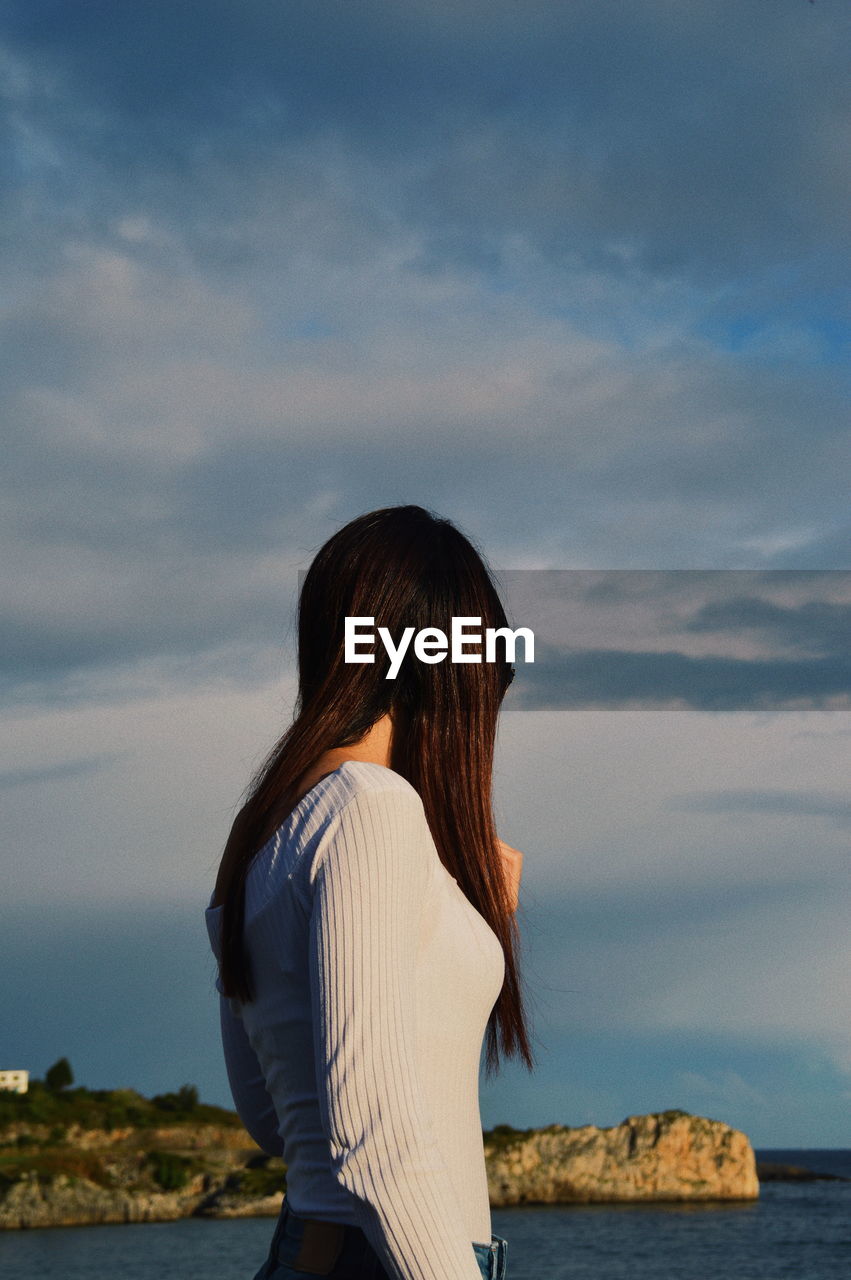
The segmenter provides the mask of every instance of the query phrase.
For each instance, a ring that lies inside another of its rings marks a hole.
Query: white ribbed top
[[[482,1044],[487,1021],[505,979],[502,944],[441,863],[418,792],[399,773],[377,764],[348,760],[313,786],[251,864],[246,885],[245,937],[256,997],[246,1005],[221,998],[222,1036],[229,1079],[237,1111],[258,1145],[287,1162],[287,1198],[296,1214],[361,1226],[389,1275],[399,1280],[481,1280],[472,1242],[491,1243],[491,1226],[478,1091]],[[221,908],[207,908],[206,919],[212,949],[218,957]]]

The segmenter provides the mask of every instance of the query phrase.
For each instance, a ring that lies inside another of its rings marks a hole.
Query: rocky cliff
[[[284,1162],[264,1156],[241,1127],[183,1123],[170,1126],[121,1127],[105,1130],[73,1125],[61,1133],[39,1125],[18,1124],[0,1133],[0,1228],[10,1228],[172,1220],[193,1215],[222,1217],[277,1213],[286,1183]]]
[[[98,1129],[70,1128],[61,1135],[37,1125],[20,1125],[0,1135],[0,1228],[11,1228],[168,1220],[194,1215],[221,1217],[277,1214],[287,1181],[283,1162],[264,1156],[241,1128],[185,1124],[166,1127]],[[502,1125],[484,1135],[491,1204],[495,1207],[535,1203],[754,1199],[759,1194],[754,1155],[746,1136],[721,1123],[677,1112],[631,1118],[613,1129],[551,1127],[521,1132]]]
[[[759,1190],[754,1153],[746,1135],[722,1123],[676,1111],[633,1117],[612,1128],[552,1126],[523,1133],[503,1126],[487,1135],[485,1146],[491,1204],[495,1207],[528,1203],[589,1203],[594,1202],[748,1200],[758,1198]]]

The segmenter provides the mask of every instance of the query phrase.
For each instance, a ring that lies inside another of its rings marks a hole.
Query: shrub
[[[189,1158],[181,1156],[175,1153],[154,1150],[148,1153],[147,1161],[150,1166],[154,1180],[164,1191],[176,1191],[184,1187],[189,1180],[192,1168],[192,1162]]]
[[[51,1092],[58,1093],[67,1088],[74,1082],[73,1071],[67,1058],[63,1057],[53,1064],[46,1073],[45,1080],[47,1087]]]
[[[231,1175],[228,1181],[228,1186],[239,1194],[259,1198],[285,1193],[287,1185],[286,1167],[279,1157],[262,1156],[251,1158],[243,1169]]]
[[[185,1084],[178,1091],[154,1096],[151,1102],[161,1110],[189,1114],[197,1110],[199,1103],[199,1096],[197,1086]]]

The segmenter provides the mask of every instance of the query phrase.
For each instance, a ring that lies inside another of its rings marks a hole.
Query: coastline
[[[0,1229],[166,1221],[189,1218],[275,1217],[286,1188],[286,1164],[258,1150],[234,1113],[193,1103],[182,1114],[171,1099],[149,1101],[128,1090],[93,1095],[78,1089],[77,1096],[51,1100],[53,1124],[22,1117],[0,1129]],[[756,1159],[746,1135],[720,1122],[678,1111],[628,1117],[621,1125],[604,1128],[555,1125],[522,1131],[503,1124],[482,1134],[492,1208],[511,1205],[752,1200],[759,1196]],[[76,1120],[63,1126],[55,1121],[63,1108]],[[770,1176],[790,1176],[788,1168],[777,1166]]]

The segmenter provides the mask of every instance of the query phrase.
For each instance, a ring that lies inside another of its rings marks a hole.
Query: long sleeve
[[[284,1147],[278,1129],[278,1120],[272,1100],[266,1089],[265,1080],[258,1060],[250,1044],[242,1019],[233,1012],[229,1000],[220,993],[220,1011],[221,1033],[226,1069],[235,1106],[244,1126],[257,1145],[269,1155],[280,1156],[284,1154]]]
[[[335,1178],[353,1196],[356,1219],[388,1272],[396,1280],[480,1280],[480,1267],[459,1214],[419,1082],[415,1038],[417,945],[429,874],[427,823],[418,796],[379,789],[360,793],[346,804],[316,863],[309,937],[309,956],[319,1108]]]

